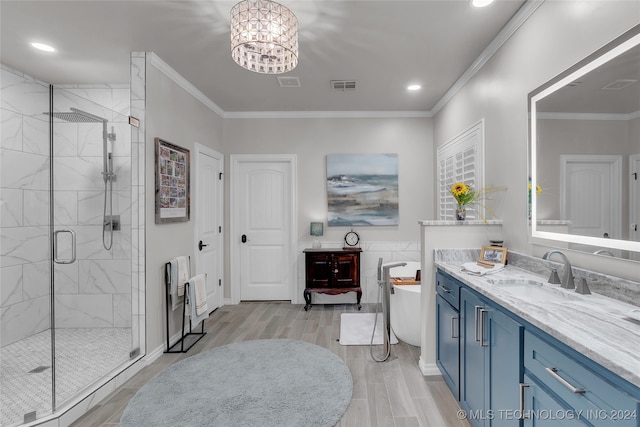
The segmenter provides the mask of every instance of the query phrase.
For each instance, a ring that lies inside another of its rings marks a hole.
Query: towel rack
[[[181,338],[172,345],[170,344],[169,317],[170,313],[171,275],[171,263],[167,262],[165,266],[166,303],[166,323],[167,349],[164,353],[184,353],[186,352],[201,339],[207,334],[204,331],[204,319],[201,323],[201,332],[193,332],[192,330],[191,317],[189,320],[189,332],[185,333],[185,322],[186,312],[185,308],[188,301],[189,289],[189,282],[185,283],[184,296],[182,307],[182,317]],[[185,338],[190,337],[191,336],[196,337],[185,349]],[[189,256],[188,266],[189,272],[188,277],[192,277],[190,273],[191,261]],[[174,348],[180,343],[180,348],[174,350]]]

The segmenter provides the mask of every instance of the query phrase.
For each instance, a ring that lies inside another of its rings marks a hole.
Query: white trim
[[[628,121],[640,118],[640,111],[625,114],[603,113],[553,113],[537,112],[537,119],[556,120],[588,120],[619,121]]]
[[[422,357],[423,356],[420,356],[419,361],[419,368],[423,376],[442,376],[442,374],[439,368],[438,367],[435,363],[426,363]]]
[[[428,111],[254,111],[250,112],[226,112],[223,118],[236,119],[247,119],[255,118],[262,119],[285,118],[378,118],[428,118],[434,116]]]
[[[290,248],[289,261],[290,295],[292,303],[297,303],[297,271],[296,267],[297,253],[297,237],[298,233],[297,220],[297,156],[293,154],[233,154],[229,156],[230,170],[230,193],[229,197],[230,203],[230,296],[230,304],[240,304],[240,289],[241,284],[239,276],[240,266],[240,233],[237,208],[237,198],[241,197],[242,191],[237,187],[239,182],[239,164],[243,162],[260,161],[283,161],[289,164],[291,175],[291,204],[290,208],[291,226],[289,241]]]
[[[194,202],[194,211],[196,216],[199,211],[198,203],[201,203],[200,197],[197,198],[198,192],[199,172],[201,155],[206,155],[217,160],[221,169],[218,171],[224,175],[224,156],[223,154],[195,141],[194,146],[194,177],[190,180],[193,184],[192,194],[196,195]],[[224,244],[225,238],[224,231],[219,234],[219,240],[222,244],[217,249],[218,262],[220,270],[218,278],[212,278],[212,280],[220,279],[223,285],[225,283],[224,270],[225,263],[224,254]],[[218,209],[218,217],[223,231],[224,229],[223,225],[224,221],[224,181],[218,181],[219,188],[218,191],[218,199],[216,204]],[[199,218],[195,217],[193,241],[194,248],[198,246],[200,232],[199,231]],[[194,270],[198,274],[198,267],[200,260],[199,251],[196,251]],[[217,291],[222,293],[221,306],[224,305],[224,286]]]
[[[148,52],[151,64],[185,90],[222,118],[239,119],[249,119],[254,118],[271,119],[294,118],[427,118],[435,116],[468,82],[511,37],[542,4],[545,0],[526,0],[525,2],[478,57],[445,93],[431,110],[401,111],[262,111],[240,112],[226,112],[153,52]]]
[[[191,83],[165,62],[156,54],[153,52],[149,52],[148,57],[152,65],[166,76],[177,84],[186,91],[197,99],[207,107],[220,116],[224,118],[224,112],[221,108],[205,95]]]
[[[471,79],[509,39],[542,4],[545,0],[527,0],[514,15],[479,56],[471,65],[456,81],[430,111],[432,116],[436,115]]]

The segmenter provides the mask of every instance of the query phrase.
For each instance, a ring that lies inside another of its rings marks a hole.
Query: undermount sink
[[[529,279],[501,279],[495,280],[491,279],[486,282],[500,287],[514,296],[526,299],[537,300],[546,299],[550,298],[576,301],[581,299],[579,296],[570,291],[566,291],[558,288],[554,288],[544,284],[541,282]]]

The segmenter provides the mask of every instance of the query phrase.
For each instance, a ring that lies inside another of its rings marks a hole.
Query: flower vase
[[[466,209],[463,207],[457,207],[455,211],[455,214],[456,220],[460,221],[464,221],[466,218]]]

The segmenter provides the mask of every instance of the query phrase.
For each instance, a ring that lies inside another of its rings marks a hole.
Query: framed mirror
[[[572,249],[636,260],[640,260],[640,165],[640,24],[529,94],[530,126],[529,142],[530,172],[529,208],[531,223],[531,237],[563,242],[563,246]]]

